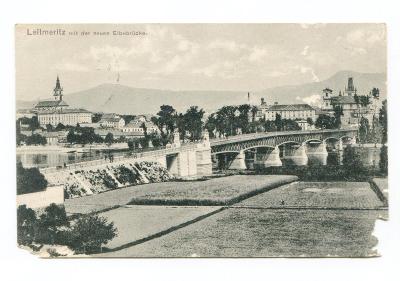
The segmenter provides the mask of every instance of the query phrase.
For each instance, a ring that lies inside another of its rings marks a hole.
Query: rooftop
[[[65,101],[61,100],[46,100],[44,101],[40,101],[36,104],[35,108],[52,107],[68,106],[68,105]]]
[[[355,96],[335,96],[331,98],[331,102],[335,104],[354,104],[356,103],[354,97]]]
[[[313,107],[307,104],[292,104],[282,105],[276,104],[271,106],[270,106],[268,110],[271,111],[298,111],[311,110],[315,110]]]
[[[66,108],[64,109],[60,109],[50,110],[42,112],[38,112],[39,115],[56,114],[62,114],[79,113],[91,113],[91,112],[85,109],[72,109]]]

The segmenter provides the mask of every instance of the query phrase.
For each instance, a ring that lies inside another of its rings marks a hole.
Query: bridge
[[[281,166],[284,159],[290,159],[297,165],[305,165],[313,158],[324,164],[328,155],[327,148],[342,150],[344,144],[355,143],[356,129],[347,129],[345,130],[324,130],[271,132],[239,135],[225,139],[209,139],[208,132],[204,133],[203,139],[197,142],[185,143],[180,142],[178,131],[174,133],[174,142],[166,147],[145,152],[138,152],[131,155],[115,157],[112,163],[102,159],[95,160],[66,165],[65,167],[56,167],[44,168],[40,171],[47,175],[55,173],[72,172],[76,170],[90,170],[143,161],[156,161],[166,168],[173,174],[179,177],[190,177],[211,175],[212,171],[212,165],[217,164],[222,169],[244,169],[262,167]],[[250,161],[253,167],[249,167]]]
[[[247,161],[250,157],[255,167],[261,167],[282,166],[282,159],[290,159],[296,165],[306,165],[311,160],[318,160],[322,164],[326,164],[328,150],[343,150],[343,145],[356,143],[357,129],[353,129],[321,130],[299,131],[272,132],[241,135],[227,138],[228,139],[214,139],[210,140],[211,151],[213,162],[217,162],[220,168],[237,169],[244,169],[248,168]]]

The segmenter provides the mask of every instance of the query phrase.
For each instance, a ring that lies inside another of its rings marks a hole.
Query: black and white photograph
[[[130,24],[15,24],[15,78],[16,182],[17,246],[38,258],[369,258],[380,258],[379,240],[375,233],[377,223],[385,224],[389,219],[389,191],[396,186],[388,186],[388,150],[387,27],[385,23],[265,23]]]

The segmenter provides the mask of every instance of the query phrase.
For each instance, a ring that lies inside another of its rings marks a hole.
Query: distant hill
[[[36,104],[36,102],[32,101],[25,101],[17,100],[16,103],[16,108],[19,109],[29,109],[33,108]]]
[[[321,97],[322,89],[329,88],[333,90],[336,95],[340,90],[343,92],[349,77],[353,77],[354,84],[357,89],[359,94],[367,94],[374,87],[380,88],[381,97],[382,99],[386,98],[386,73],[361,73],[349,71],[340,71],[331,77],[323,81],[304,84],[300,85],[286,86],[267,89],[256,93],[256,95],[265,97],[266,101],[272,103],[277,100],[280,103],[299,103],[303,102],[312,104],[313,105],[320,105],[312,102]]]
[[[86,90],[66,95],[64,99],[73,107],[84,108],[94,112],[113,112],[123,114],[132,114],[155,113],[159,110],[160,105],[165,104],[171,105],[179,111],[185,110],[192,105],[196,105],[208,111],[212,111],[217,109],[224,105],[233,105],[242,104],[247,102],[247,91],[179,91],[135,88],[117,84],[103,84],[96,87]],[[251,92],[251,103],[255,104],[259,104],[260,98],[264,97],[267,103],[272,103],[276,101],[280,103],[309,103],[313,105],[318,105],[318,99],[321,95],[321,90],[327,87],[332,89],[336,93],[340,90],[344,90],[348,77],[353,77],[355,85],[360,93],[367,93],[374,87],[378,87],[381,91],[381,96],[386,97],[386,73],[360,73],[348,71],[342,71],[337,73],[328,79],[323,81],[298,85],[278,87],[257,91]]]

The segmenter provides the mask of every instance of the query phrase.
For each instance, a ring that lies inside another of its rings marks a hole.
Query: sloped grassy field
[[[378,240],[371,235],[376,219],[379,215],[379,211],[329,210],[282,210],[228,209],[218,214],[154,240],[118,251],[102,254],[105,257],[188,257],[192,256],[207,257],[294,257],[302,256],[315,257],[335,256],[346,257],[364,257],[377,254],[373,249]]]
[[[250,198],[239,203],[238,205],[243,206],[266,207],[305,207],[328,208],[361,209],[379,208],[384,206],[367,182],[296,182],[270,191],[260,196]]]
[[[277,186],[297,180],[296,176],[276,175],[262,175],[258,176],[237,175],[211,179],[200,181],[169,182],[145,184],[118,189],[102,193],[71,199],[65,201],[65,206],[68,213],[87,213],[104,210],[118,206],[130,204],[137,205],[156,205],[209,206],[216,206],[235,203],[248,197],[273,188]]]
[[[267,191],[281,185],[297,180],[297,176],[279,175],[254,175],[250,176],[244,175],[233,175],[235,176],[222,177],[204,181],[178,182],[170,182],[159,185],[157,189],[151,189],[144,190],[133,195],[130,204],[139,205],[204,205],[227,205],[239,202],[244,199],[262,192]]]
[[[99,255],[106,257],[188,257],[192,256],[207,257],[297,257],[301,256],[316,257],[336,256],[341,257],[362,257],[373,256],[377,254],[374,248],[378,241],[372,234],[377,217],[387,217],[387,211],[381,209],[382,203],[366,183],[339,182],[335,183],[320,183],[295,182],[255,196],[236,204],[221,212],[161,237],[138,245],[113,252],[106,253]],[[285,204],[281,205],[283,199]]]

